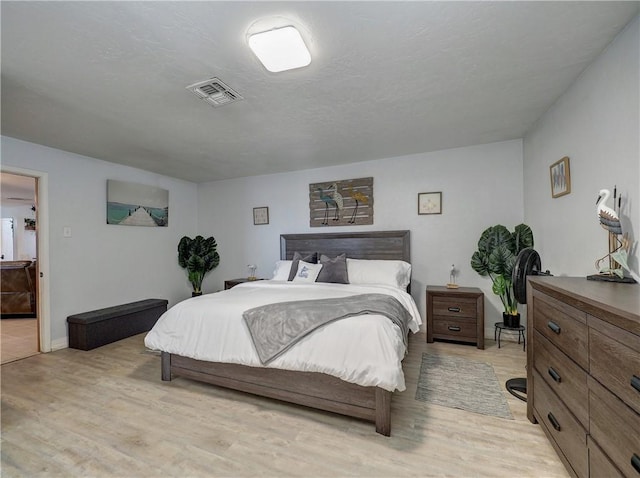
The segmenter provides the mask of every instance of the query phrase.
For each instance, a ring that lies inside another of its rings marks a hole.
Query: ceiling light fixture
[[[286,27],[274,29],[249,36],[248,42],[251,49],[269,72],[279,72],[304,67],[311,63],[311,56],[298,30],[292,26],[286,26]]]

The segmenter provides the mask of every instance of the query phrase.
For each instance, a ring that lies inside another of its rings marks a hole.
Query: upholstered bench
[[[68,316],[67,320],[69,329],[69,347],[82,350],[89,350],[150,330],[159,318],[167,309],[168,301],[163,299],[147,299],[144,300],[121,305]]]

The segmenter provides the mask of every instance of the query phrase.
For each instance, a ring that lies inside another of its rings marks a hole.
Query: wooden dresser
[[[478,349],[484,349],[484,294],[479,288],[462,287],[455,289],[450,289],[443,286],[427,286],[426,293],[427,319],[427,342],[431,343],[436,339],[451,340],[476,344]]]
[[[527,335],[529,347],[527,353],[527,414],[530,421],[540,424],[571,475],[581,477],[640,477],[640,287],[636,284],[620,284],[565,277],[529,277],[527,291]]]

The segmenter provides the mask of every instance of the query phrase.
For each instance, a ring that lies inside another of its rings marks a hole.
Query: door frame
[[[50,299],[49,266],[49,204],[48,181],[48,173],[24,168],[2,165],[0,172],[36,178],[36,200],[37,208],[36,212],[37,234],[37,279],[38,283],[36,288],[38,297],[37,302],[37,310],[39,338],[39,346],[40,352],[48,352],[52,351],[51,334]]]

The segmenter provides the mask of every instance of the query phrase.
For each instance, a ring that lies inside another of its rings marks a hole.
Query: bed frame
[[[215,362],[200,361],[162,351],[161,358],[162,380],[170,381],[173,375],[180,376],[224,387],[374,422],[378,433],[389,437],[391,429],[390,409],[392,393],[379,387],[367,387],[350,383],[326,374],[310,372],[302,372]],[[315,252],[332,256],[345,252],[348,258],[402,260],[410,262],[410,234],[407,230],[357,233],[331,233],[291,234],[281,235],[281,259],[291,259],[296,250],[304,255]]]

